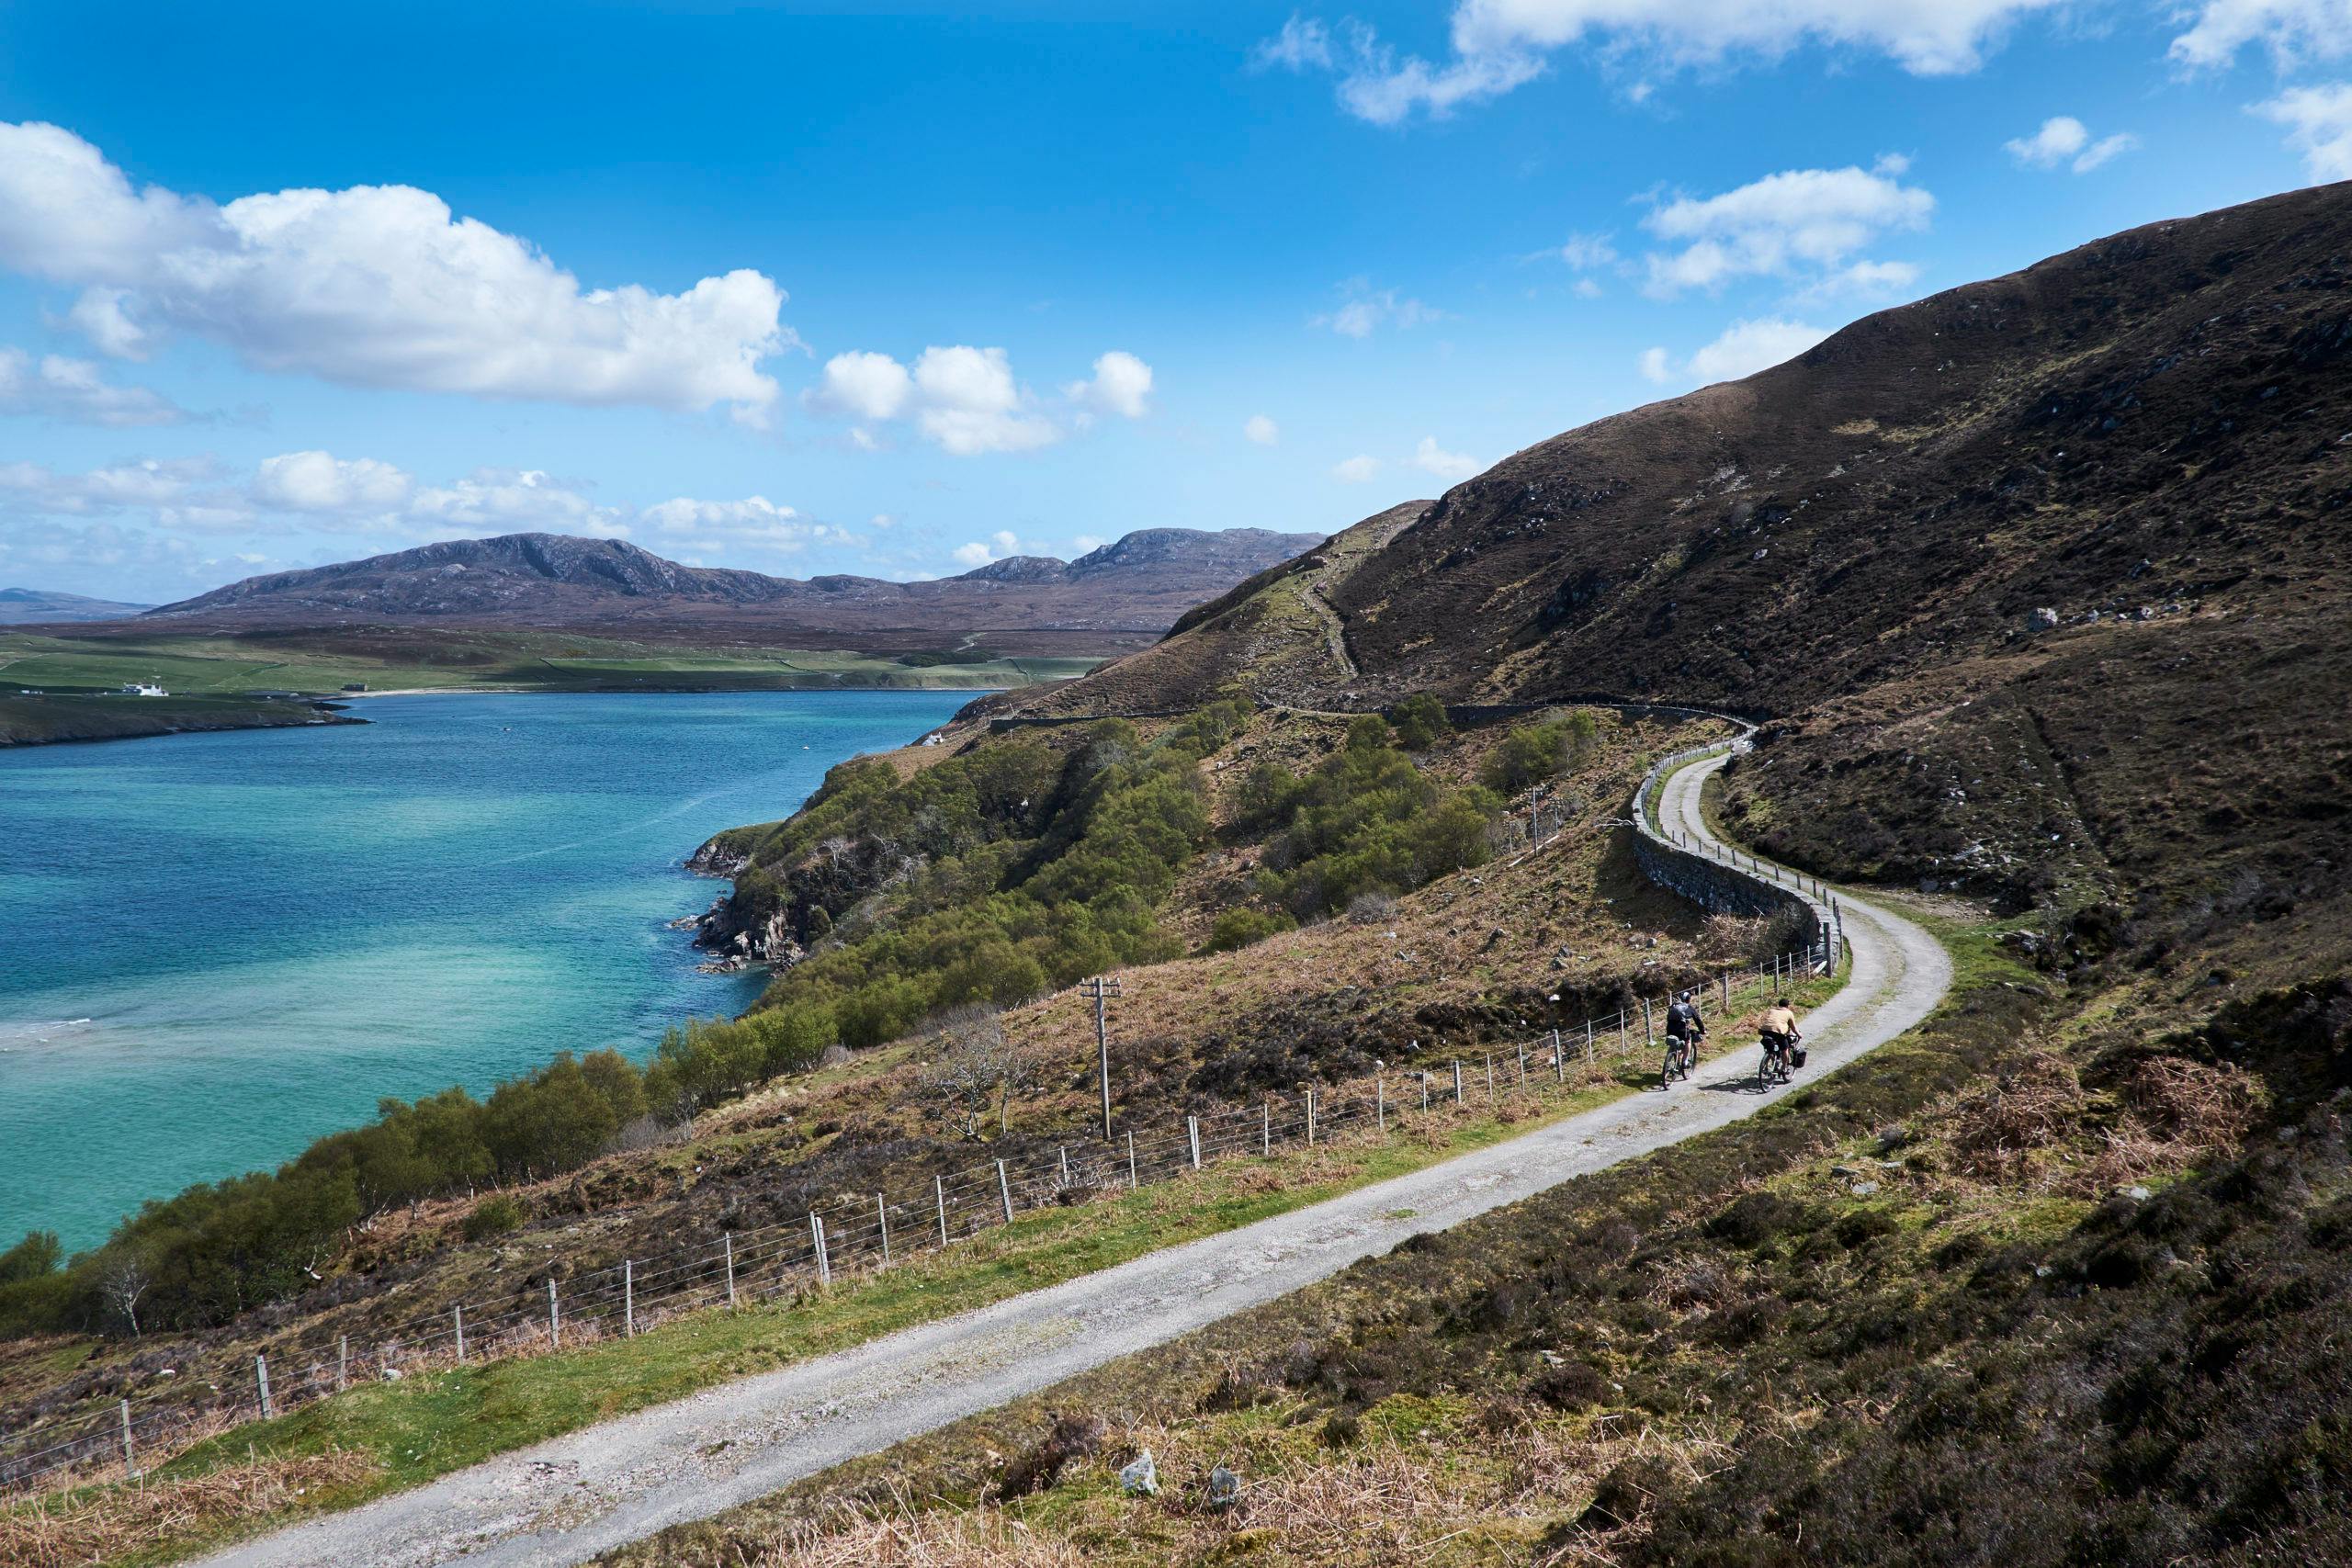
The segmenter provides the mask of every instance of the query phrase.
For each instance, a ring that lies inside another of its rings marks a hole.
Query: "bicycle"
[[[1793,1043],[1792,1038],[1766,1034],[1758,1038],[1762,1052],[1758,1069],[1758,1092],[1768,1092],[1772,1087],[1792,1081],[1793,1070],[1789,1054]]]
[[[1696,1038],[1668,1035],[1661,1072],[1661,1089],[1669,1088],[1676,1079],[1689,1077],[1695,1067],[1698,1054]]]

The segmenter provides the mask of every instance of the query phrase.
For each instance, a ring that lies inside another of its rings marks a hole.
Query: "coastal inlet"
[[[757,973],[703,973],[707,958],[672,925],[698,897],[682,860],[721,829],[786,817],[848,755],[908,744],[970,699],[968,692],[847,692],[700,694],[462,694],[369,699],[362,725],[181,735],[114,745],[26,747],[0,754],[0,1216],[9,1235],[54,1228],[70,1249],[90,1246],[142,1200],[282,1162],[322,1134],[369,1120],[383,1096],[412,1099],[459,1083],[478,1094],[567,1050],[616,1046],[641,1060],[673,1022],[739,1010],[758,994]]]

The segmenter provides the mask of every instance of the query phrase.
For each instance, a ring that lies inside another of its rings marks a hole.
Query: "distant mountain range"
[[[34,625],[91,622],[113,620],[143,614],[149,606],[27,588],[0,589],[0,625]]]
[[[1102,652],[1145,644],[1165,631],[1188,609],[1320,543],[1324,536],[1240,528],[1219,531],[1138,530],[1072,561],[1024,555],[1004,558],[956,577],[908,583],[842,574],[799,580],[682,565],[624,541],[534,533],[441,543],[326,567],[262,575],[144,613],[141,626],[319,628],[388,621],[561,627],[647,637],[870,646],[884,643],[915,646],[979,635],[993,645],[1093,646]]]

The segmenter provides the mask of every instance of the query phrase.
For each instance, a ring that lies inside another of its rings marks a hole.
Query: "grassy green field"
[[[260,690],[333,694],[359,682],[373,690],[600,690],[634,689],[815,690],[833,687],[997,689],[1076,677],[1099,660],[1079,658],[998,658],[980,662],[910,663],[888,655],[744,647],[705,649],[545,632],[437,629],[400,634],[363,631],[345,639],[319,636],[168,634],[136,639],[64,637],[20,631],[0,634],[0,690],[111,691],[130,681],[156,682],[176,694],[231,695]]]
[[[24,696],[0,694],[0,747],[55,742],[124,739],[193,731],[273,728],[342,722],[309,703],[198,695],[176,695],[162,698],[81,695]]]

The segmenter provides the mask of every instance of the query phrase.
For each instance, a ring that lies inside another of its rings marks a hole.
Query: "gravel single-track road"
[[[1557,1184],[1746,1117],[1767,1101],[1755,1089],[1753,1044],[1728,1049],[1672,1091],[1638,1093],[1503,1143],[1308,1207],[825,1357],[733,1382],[526,1449],[350,1511],[302,1522],[204,1560],[214,1568],[420,1568],[424,1564],[571,1565],[669,1526],[714,1515],[830,1467],[1005,1403],[1312,1283],[1421,1232],[1444,1229]],[[1800,1082],[1838,1068],[1920,1023],[1951,987],[1950,958],[1926,931],[1879,906],[1840,895],[1852,965],[1850,983],[1804,1021],[1812,1059]],[[1699,813],[1700,784],[1724,761],[1716,756],[1670,775],[1660,799],[1661,820],[1688,839],[1713,842]]]

